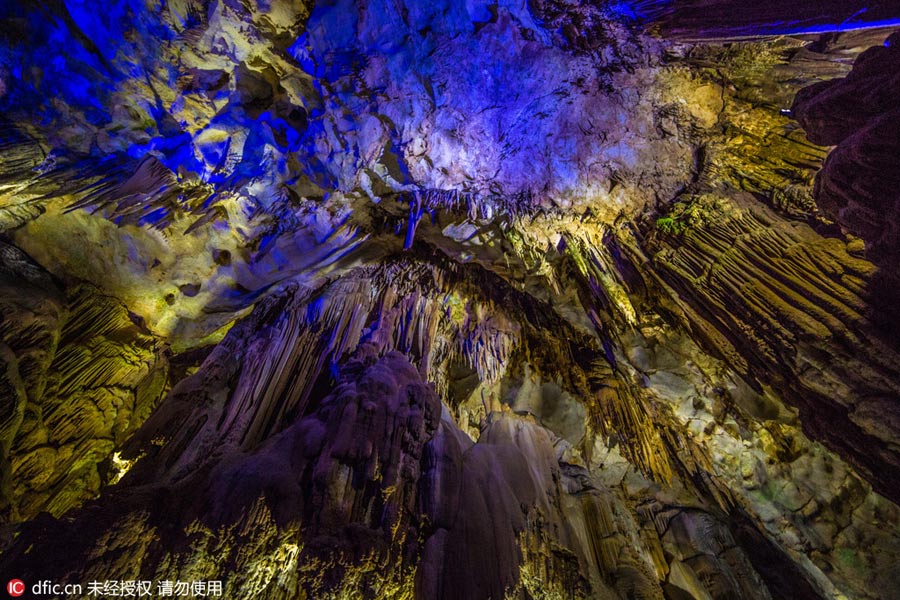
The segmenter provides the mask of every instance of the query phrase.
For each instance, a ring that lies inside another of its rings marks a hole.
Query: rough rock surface
[[[13,246],[1,244],[3,265],[0,274],[0,315],[2,319],[4,374],[3,475],[3,523],[27,520],[44,511],[58,516],[74,505],[96,496],[102,484],[116,479],[113,454],[144,421],[165,392],[168,385],[165,343],[150,334],[122,304],[86,284],[65,290],[27,256]]]
[[[24,2],[0,8],[0,567],[28,581],[222,580],[227,598],[419,598],[888,599],[900,590],[900,368],[898,274],[898,34],[871,27],[898,17],[888,4],[816,3],[718,1],[662,2],[180,1],[127,0],[96,12],[77,2]]]
[[[893,101],[900,90],[900,36],[894,34],[880,46],[874,47],[859,56],[852,71],[846,77],[820,83],[802,90],[794,102],[794,109],[810,140],[818,144],[836,145],[816,179],[816,191],[821,210],[848,232],[865,240],[870,259],[881,267],[871,284],[875,318],[889,336],[896,339],[900,300],[896,266],[900,257],[900,234],[897,229],[897,215],[900,209],[900,176],[898,169],[898,140],[900,136],[900,112]]]
[[[54,577],[79,572],[105,578],[148,579],[164,575],[229,580],[228,594],[234,597],[286,598],[336,596],[453,598],[500,597],[522,591],[532,597],[610,597],[663,598],[662,588],[702,589],[704,579],[725,595],[769,598],[758,576],[723,522],[701,507],[668,509],[644,525],[629,511],[623,493],[608,489],[585,469],[559,460],[552,435],[529,418],[494,412],[475,443],[459,430],[432,390],[402,355],[392,351],[379,359],[372,346],[364,346],[343,368],[335,389],[305,416],[250,451],[209,454],[201,467],[181,477],[170,459],[167,482],[148,486],[136,467],[109,498],[89,505],[62,531],[35,524],[28,529],[29,544],[51,535],[63,549],[52,559]],[[4,568],[47,572],[48,562],[33,564],[27,552]],[[191,547],[173,552],[169,541],[190,530]],[[105,533],[111,521],[123,525]]]

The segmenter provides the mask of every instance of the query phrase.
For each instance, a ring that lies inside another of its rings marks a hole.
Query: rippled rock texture
[[[0,7],[0,569],[23,579],[85,584],[91,580],[222,581],[226,598],[657,599],[890,599],[900,591],[900,394],[897,97],[900,40],[887,27],[900,16],[889,3],[658,2],[300,1],[126,0],[98,10],[83,2],[35,0]]]
[[[897,164],[897,141],[900,137],[900,115],[893,100],[900,89],[900,38],[895,33],[880,46],[871,48],[858,58],[851,73],[844,77],[805,88],[796,98],[794,107],[799,120],[809,132],[809,138],[816,143],[836,146],[816,180],[817,197],[822,211],[848,231],[864,240],[871,259],[881,267],[873,283],[877,321],[893,335],[897,336],[897,307],[900,303],[896,264],[900,258],[900,237],[895,216],[900,208],[900,197]]]

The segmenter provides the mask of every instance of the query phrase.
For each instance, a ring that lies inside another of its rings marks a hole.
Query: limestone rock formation
[[[890,2],[642,1],[124,0],[99,11],[83,2],[26,0],[0,6],[0,570],[20,579],[82,585],[44,597],[118,597],[145,584],[163,596],[165,583],[216,583],[191,593],[228,598],[615,599],[890,599],[900,597],[900,296],[898,60],[900,11]]]
[[[865,240],[869,258],[881,267],[872,284],[875,318],[893,337],[897,336],[898,281],[895,266],[900,258],[900,245],[895,216],[900,208],[900,197],[897,164],[897,141],[900,130],[900,115],[893,100],[900,89],[900,70],[897,60],[900,49],[900,38],[895,33],[880,46],[874,47],[859,56],[853,69],[846,77],[819,83],[803,90],[795,100],[794,109],[813,143],[836,145],[816,180],[817,196],[822,211],[848,232]]]

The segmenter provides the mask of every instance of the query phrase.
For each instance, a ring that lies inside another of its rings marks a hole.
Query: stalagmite
[[[900,276],[898,110],[900,10],[891,2],[656,1],[196,0],[124,0],[99,7],[77,2],[12,2],[0,6],[0,564],[9,592],[56,598],[170,596],[266,599],[621,600],[890,600],[900,591]]]

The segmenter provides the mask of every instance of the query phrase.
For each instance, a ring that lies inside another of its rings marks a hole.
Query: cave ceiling
[[[4,575],[86,586],[91,582],[220,582],[224,598],[627,599],[900,599],[900,24],[896,1],[592,0],[162,0],[13,0],[0,6],[0,569]],[[90,597],[123,596],[110,586]],[[47,597],[89,597],[53,590]]]

